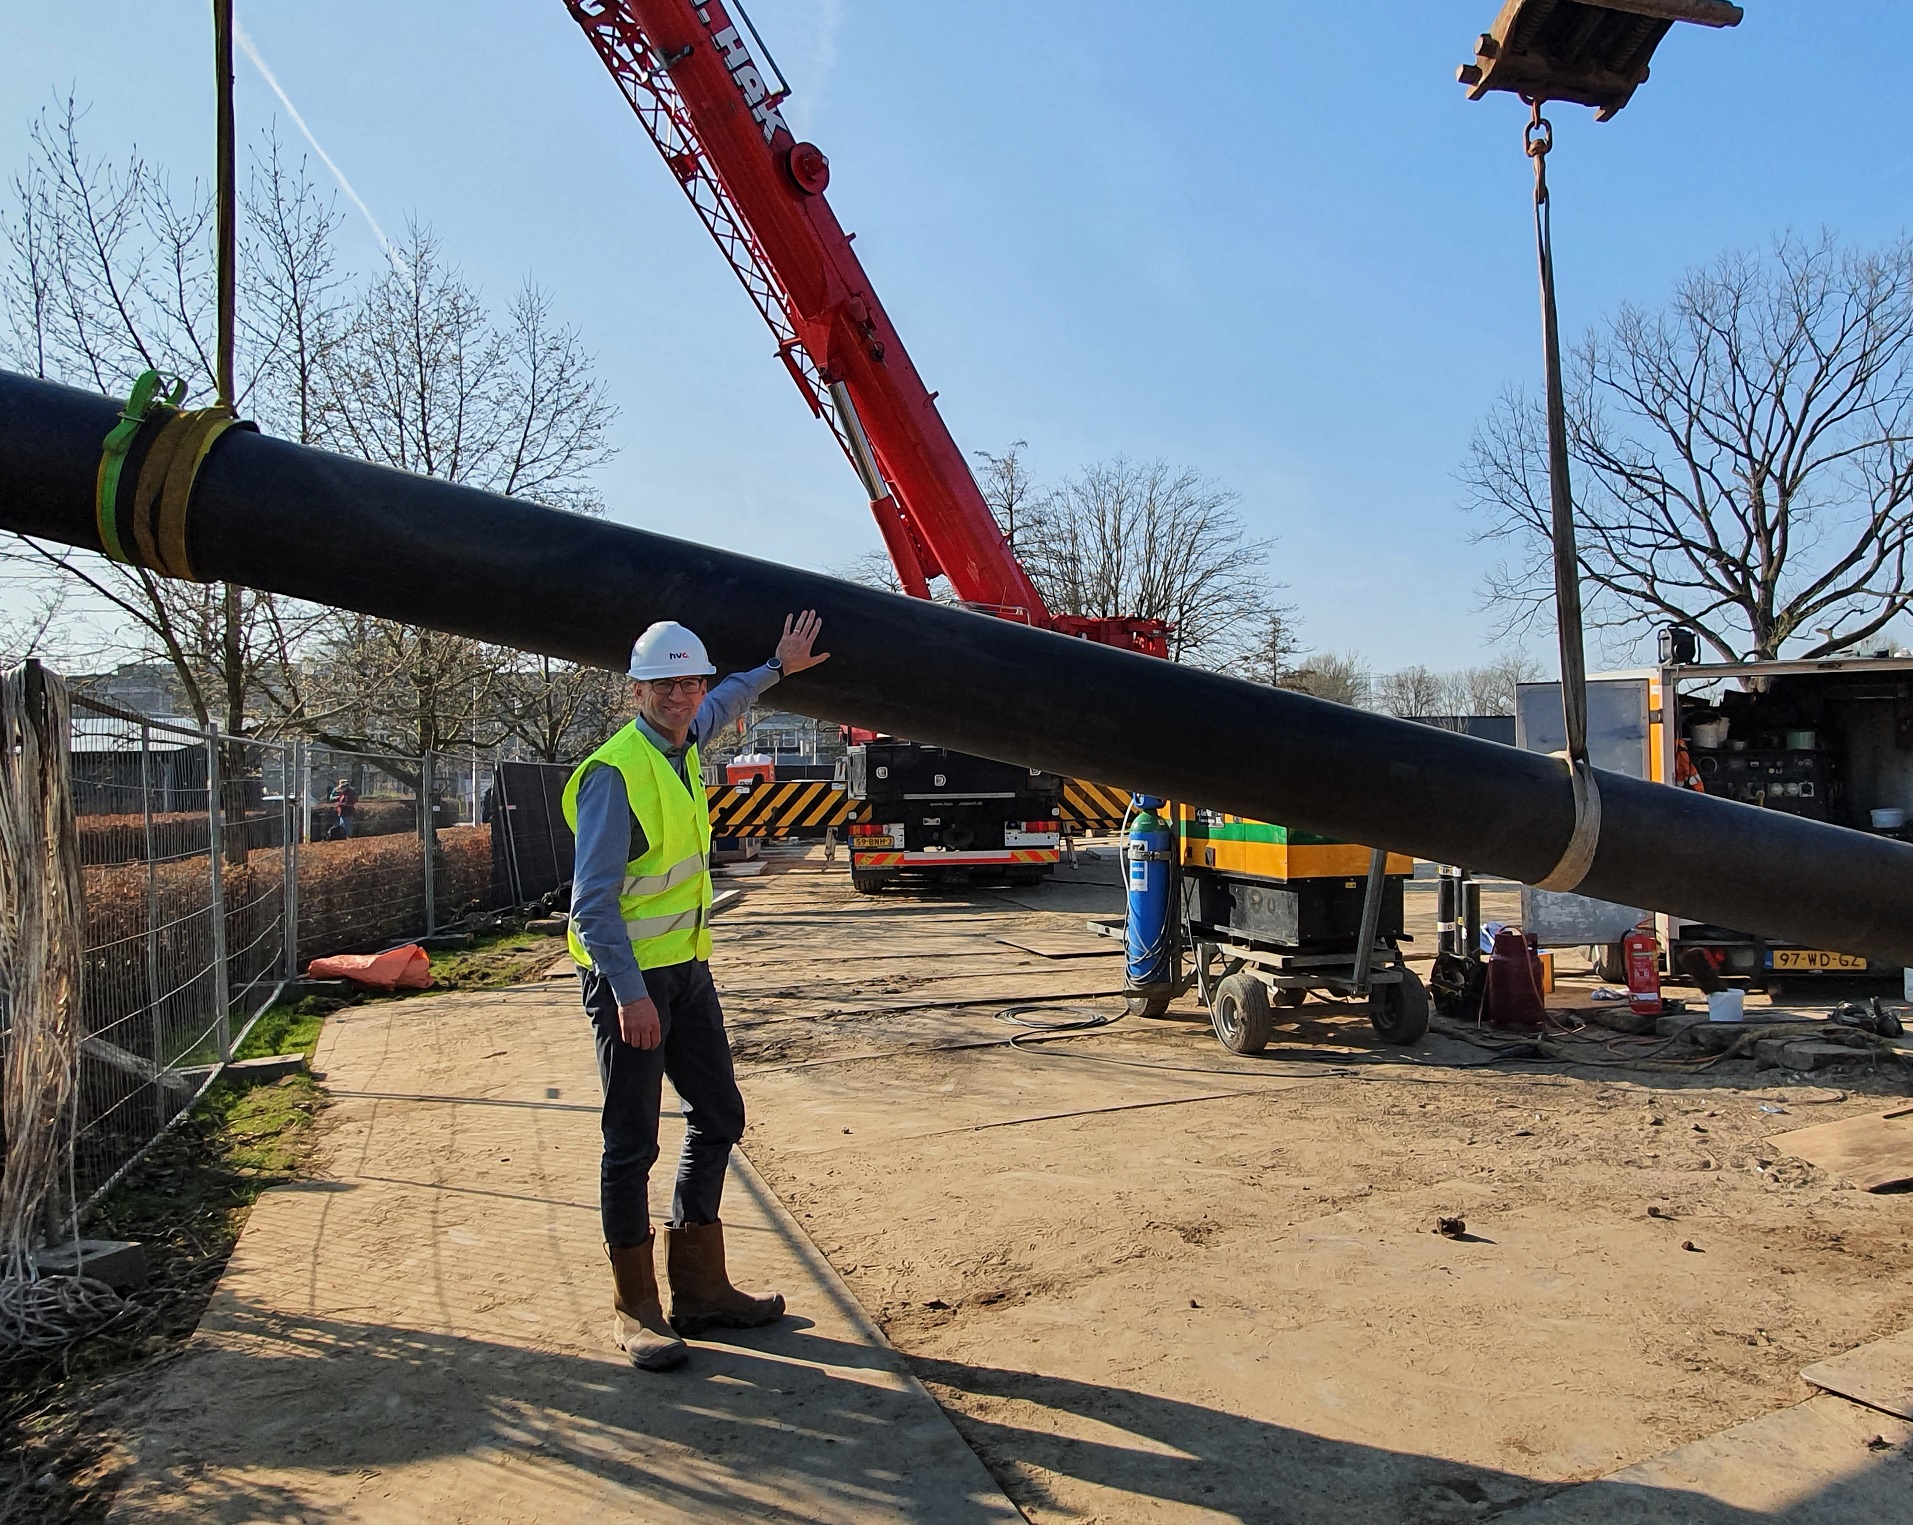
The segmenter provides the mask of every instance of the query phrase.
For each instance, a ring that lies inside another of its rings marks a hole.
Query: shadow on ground
[[[1143,1501],[1191,1505],[1246,1525],[1348,1525],[1361,1520],[1426,1525],[1494,1519],[1526,1503],[1553,1498],[1533,1511],[1534,1520],[1679,1522],[1683,1525],[1796,1525],[1840,1521],[1851,1525],[1907,1517],[1906,1458],[1897,1451],[1856,1451],[1851,1473],[1833,1484],[1810,1490],[1782,1511],[1748,1511],[1688,1491],[1601,1479],[1579,1488],[1427,1456],[1338,1441],[1183,1401],[1010,1369],[912,1357],[910,1365],[951,1411],[959,1429],[1019,1506],[1039,1519],[1053,1503],[1046,1477],[1062,1477],[1109,1493],[1110,1504],[1143,1512]]]
[[[201,1365],[191,1390],[222,1395],[192,1412],[157,1410],[148,1417],[149,1444],[164,1445],[120,1502],[126,1518],[171,1512],[216,1522],[299,1517],[336,1507],[376,1513],[382,1496],[404,1517],[438,1518],[532,1492],[548,1511],[650,1501],[660,1517],[824,1522],[853,1518],[925,1518],[909,1507],[906,1481],[925,1439],[876,1415],[892,1379],[887,1352],[817,1335],[799,1320],[722,1344],[699,1344],[688,1371],[664,1376],[634,1373],[614,1361],[366,1323],[286,1317],[229,1308],[217,1340],[201,1342],[183,1360]],[[1050,1500],[1046,1477],[1060,1475],[1111,1493],[1110,1503],[1182,1505],[1253,1525],[1312,1525],[1385,1519],[1422,1525],[1489,1518],[1560,1490],[1538,1479],[1313,1435],[1187,1402],[1010,1369],[914,1359],[914,1370],[957,1411],[958,1428],[1019,1504],[1041,1516]],[[1660,1512],[1640,1517],[1730,1525],[1784,1519],[1878,1519],[1864,1470],[1797,1515],[1747,1514],[1680,1491],[1636,1489]],[[325,1362],[327,1387],[348,1397],[323,1417],[296,1403],[273,1417],[275,1395],[294,1395],[313,1379],[315,1362]],[[822,1365],[830,1380],[798,1394],[794,1361]],[[980,1505],[953,1498],[940,1520],[992,1519]]]

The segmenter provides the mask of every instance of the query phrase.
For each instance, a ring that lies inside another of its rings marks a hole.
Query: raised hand
[[[827,660],[830,653],[812,651],[813,644],[821,632],[821,618],[812,610],[805,610],[801,614],[787,615],[782,636],[775,651],[786,675],[797,673]]]

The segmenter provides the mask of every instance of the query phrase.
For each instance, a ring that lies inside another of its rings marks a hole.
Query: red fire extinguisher
[[[1622,940],[1622,946],[1631,1011],[1639,1015],[1658,1015],[1662,1010],[1658,940],[1650,923],[1642,923]]]

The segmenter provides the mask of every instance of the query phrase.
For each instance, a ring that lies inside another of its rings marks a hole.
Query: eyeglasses
[[[661,696],[666,697],[680,693],[690,693],[703,690],[707,685],[707,678],[702,676],[673,679],[659,679],[649,680],[650,687]]]

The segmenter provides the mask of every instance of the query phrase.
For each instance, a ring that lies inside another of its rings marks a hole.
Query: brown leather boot
[[[607,1247],[614,1275],[614,1339],[633,1365],[646,1370],[663,1371],[682,1365],[689,1352],[664,1318],[653,1259],[654,1233],[638,1246]]]
[[[751,1328],[774,1322],[786,1312],[782,1294],[752,1296],[733,1287],[727,1276],[722,1222],[666,1228],[667,1275],[672,1295],[670,1323],[680,1335],[690,1337],[712,1327]]]

